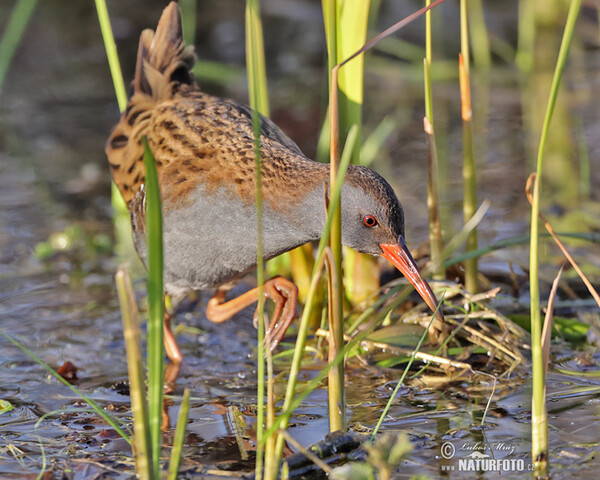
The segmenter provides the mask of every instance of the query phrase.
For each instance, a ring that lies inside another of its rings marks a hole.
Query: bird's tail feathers
[[[173,82],[188,84],[193,84],[193,78],[190,71],[195,61],[195,56],[193,52],[193,47],[184,48],[182,32],[181,15],[176,2],[172,1],[164,10],[161,16],[155,33],[152,29],[145,29],[140,36],[135,76],[133,82],[134,94],[139,93],[145,94],[156,100],[168,98],[172,93],[170,86]]]

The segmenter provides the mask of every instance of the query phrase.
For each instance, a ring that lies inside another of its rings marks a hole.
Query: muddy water
[[[130,420],[121,325],[112,276],[119,260],[113,253],[108,174],[102,148],[117,111],[93,5],[85,3],[69,9],[55,1],[41,2],[0,95],[0,329],[18,340],[55,369],[68,360],[79,368],[76,385],[127,424]],[[129,446],[87,410],[78,398],[6,339],[0,339],[0,399],[10,402],[15,409],[0,415],[0,478],[35,478],[44,467],[57,478],[131,478],[132,468]],[[255,378],[254,333],[250,311],[218,328],[204,319],[203,299],[185,306],[179,317],[189,328],[178,336],[186,360],[170,412],[176,418],[178,398],[185,386],[191,388],[192,400],[183,468],[191,478],[226,471],[233,476],[252,468],[253,453],[243,460],[236,442],[232,407],[238,407],[249,427],[242,434],[250,436],[254,421]],[[414,384],[404,388],[388,414],[384,430],[409,432],[416,448],[397,478],[423,472],[431,477],[473,478],[473,472],[458,471],[458,461],[478,451],[501,458],[529,461],[529,380],[526,366],[502,384],[492,402],[485,429],[478,427],[485,397],[473,393],[468,382],[448,384],[437,388]],[[474,82],[475,115],[489,119],[476,125],[481,197],[493,202],[479,232],[482,245],[527,232],[527,205],[522,193],[535,150],[542,99],[549,77],[545,69],[526,83],[510,67],[498,68],[491,76]],[[545,206],[565,231],[597,230],[600,142],[598,49],[574,48],[573,70],[566,76],[569,88],[557,110],[555,142],[550,150],[558,178],[550,174]],[[421,129],[422,109],[420,70],[401,64],[392,69],[377,55],[367,76],[366,124],[372,129],[386,113],[396,120],[396,129],[374,167],[390,179],[406,208],[408,239],[413,247],[426,240],[425,147]],[[265,6],[273,114],[308,153],[313,154],[321,106],[313,94],[321,87],[322,44],[319,5],[292,3],[284,10],[275,3]],[[567,375],[554,370],[548,377],[552,478],[585,478],[597,471],[600,432],[598,378]],[[437,90],[436,112],[442,137],[441,159],[443,212],[448,236],[461,225],[460,138],[456,81],[447,81]],[[243,65],[243,9],[237,1],[201,11],[198,42],[199,57]],[[374,426],[400,375],[398,371],[377,369],[350,363],[347,378],[350,423]],[[504,313],[527,313],[526,250],[519,247],[484,258],[481,269],[492,279],[502,279],[503,292],[497,303]],[[138,31],[155,23],[162,5],[157,2],[136,12],[133,5],[109,5],[127,78],[131,77]],[[320,440],[328,431],[326,391],[317,389],[297,411],[291,432],[304,446]],[[596,346],[558,342],[552,354],[557,366],[579,371],[593,371],[600,359]],[[226,83],[204,82],[207,90],[244,100],[244,78],[235,73]],[[596,244],[578,243],[573,248],[597,284],[599,268]],[[583,194],[579,177],[580,139],[585,139],[592,168],[590,195]],[[598,322],[597,310],[588,304],[567,307],[565,293],[562,314]],[[544,291],[557,271],[556,252],[547,247],[544,259]],[[51,237],[59,251],[42,261],[34,253]],[[499,34],[507,33],[509,21],[498,15],[494,27]],[[516,292],[505,281],[511,269],[516,273]],[[572,280],[571,285],[584,300],[590,297]],[[444,448],[454,448],[453,460],[443,459]],[[135,286],[141,301],[145,287],[140,278]],[[9,5],[0,5],[0,18],[7,18]],[[307,367],[301,379],[310,379],[316,371]],[[507,477],[522,478],[522,473],[514,472]],[[598,41],[584,37],[582,45]],[[164,435],[168,446],[173,432]],[[399,13],[384,5],[389,15]]]

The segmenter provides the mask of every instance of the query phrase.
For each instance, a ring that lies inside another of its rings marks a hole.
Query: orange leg
[[[171,316],[165,310],[164,319],[164,342],[165,350],[170,362],[166,367],[164,379],[165,387],[165,393],[173,393],[175,382],[179,374],[183,357],[171,329]]]
[[[267,326],[266,339],[272,351],[281,340],[294,318],[298,291],[297,287],[293,282],[278,276],[265,282],[263,288],[265,298],[271,298],[275,303],[275,309],[272,320]],[[258,288],[255,288],[225,303],[226,289],[218,289],[215,294],[208,302],[206,313],[209,320],[216,323],[221,323],[254,303],[258,301]],[[255,325],[257,314],[255,312]]]

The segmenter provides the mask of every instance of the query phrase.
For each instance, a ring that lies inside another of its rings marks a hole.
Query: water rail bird
[[[190,70],[194,61],[193,52],[184,48],[180,14],[176,2],[171,2],[163,12],[155,32],[148,28],[141,33],[131,99],[105,145],[112,176],[130,211],[135,246],[142,260],[146,260],[144,166],[142,137],[146,138],[155,157],[163,209],[164,277],[166,293],[177,296],[193,290],[217,289],[207,305],[207,319],[220,323],[258,300],[257,287],[227,302],[226,293],[257,264],[257,219],[255,207],[255,172],[254,139],[251,108],[237,102],[203,93],[196,84]],[[260,116],[260,135],[262,169],[264,258],[269,259],[303,244],[320,239],[326,220],[326,200],[329,182],[329,165],[310,160],[270,119]],[[367,167],[350,164],[341,193],[342,242],[356,251],[386,258],[405,275],[432,310],[437,310],[436,297],[422,276],[404,241],[404,212],[394,192],[385,179]],[[295,315],[297,287],[282,276],[266,280],[263,292],[276,303],[269,327],[272,348],[280,341]],[[173,363],[180,365],[182,358],[170,328],[170,318],[165,316],[165,350]],[[443,320],[443,314],[438,310],[437,329]]]

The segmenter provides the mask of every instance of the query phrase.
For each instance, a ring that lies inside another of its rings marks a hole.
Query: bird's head
[[[366,167],[351,165],[348,170],[345,183],[342,189],[342,243],[359,252],[383,257],[395,266],[411,283],[433,311],[437,309],[437,300],[430,287],[423,277],[404,241],[404,212],[392,188],[384,178]],[[443,321],[442,311],[438,309],[438,319]]]

